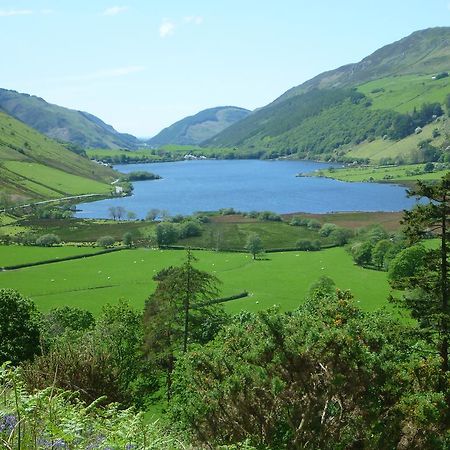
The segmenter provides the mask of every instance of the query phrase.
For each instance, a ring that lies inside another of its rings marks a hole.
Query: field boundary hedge
[[[27,263],[13,265],[1,267],[0,268],[1,271],[9,271],[16,270],[24,268],[55,263],[67,261],[92,257],[114,252],[125,250],[125,247],[121,247],[119,248],[105,249],[94,253],[75,255],[65,257],[61,258],[54,258],[46,260],[38,261]]]
[[[211,301],[198,304],[192,306],[193,309],[197,309],[206,306],[214,305],[215,304],[219,304],[246,297],[250,296],[248,295],[250,294],[246,291],[242,291],[244,292],[227,297],[220,298],[212,300]]]

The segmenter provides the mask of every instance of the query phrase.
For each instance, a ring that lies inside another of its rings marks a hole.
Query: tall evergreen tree
[[[421,327],[436,344],[442,360],[441,365],[443,380],[448,376],[449,366],[450,313],[449,308],[449,273],[448,248],[450,208],[449,202],[450,196],[450,173],[446,173],[439,183],[433,184],[418,183],[417,187],[409,192],[410,196],[428,200],[426,203],[418,204],[410,211],[405,212],[404,220],[405,228],[405,233],[411,244],[416,243],[426,236],[434,236],[439,238],[440,244],[437,249],[431,249],[426,252],[422,262],[416,261],[418,270],[408,278],[393,280],[395,285],[411,288],[412,292],[403,298],[402,303],[411,310],[412,316],[418,320]]]

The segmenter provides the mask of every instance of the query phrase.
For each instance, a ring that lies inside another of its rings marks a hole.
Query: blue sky
[[[93,113],[120,131],[142,136],[151,136],[175,121],[209,107],[224,105],[234,105],[253,109],[269,103],[288,89],[322,72],[363,58],[378,48],[423,28],[450,25],[450,0],[315,0],[222,0],[90,0],[0,0],[0,87],[41,96],[50,102]]]

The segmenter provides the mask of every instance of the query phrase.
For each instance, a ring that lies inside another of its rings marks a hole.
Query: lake
[[[135,171],[149,171],[160,175],[162,179],[149,181],[135,182],[133,196],[109,199],[78,205],[77,218],[109,218],[108,209],[112,206],[123,206],[126,210],[135,212],[138,218],[143,218],[150,209],[155,208],[168,211],[171,215],[176,214],[187,215],[197,211],[208,211],[231,207],[238,211],[267,210],[279,213],[301,212],[318,213],[345,211],[398,211],[409,208],[414,204],[416,200],[407,198],[405,188],[396,185],[369,183],[348,183],[325,178],[295,177],[299,173],[306,173],[329,168],[330,164],[305,161],[222,160],[196,160],[164,163],[119,165],[114,168],[124,173]]]

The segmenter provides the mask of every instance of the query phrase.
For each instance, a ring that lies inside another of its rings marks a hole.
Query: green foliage
[[[156,226],[155,235],[156,242],[158,246],[170,245],[174,243],[178,240],[179,236],[178,230],[174,224],[166,222],[162,222]]]
[[[296,242],[295,246],[298,250],[305,251],[317,251],[321,250],[321,244],[319,240],[318,240],[301,239]]]
[[[423,104],[420,110],[414,112],[410,115],[407,114],[399,115],[394,119],[391,130],[388,132],[390,138],[395,139],[401,139],[413,133],[417,127],[422,127],[433,121],[437,117],[441,116],[443,113],[440,103],[427,103]]]
[[[315,297],[320,296],[333,295],[336,291],[336,285],[334,281],[329,276],[323,275],[311,285],[308,292],[309,297]]]
[[[42,236],[38,238],[37,238],[35,243],[37,246],[48,247],[59,244],[61,242],[59,237],[57,235],[51,234],[46,234]]]
[[[125,232],[122,238],[123,245],[127,247],[131,248],[133,244],[133,234],[130,232]]]
[[[262,253],[264,249],[263,246],[262,241],[259,235],[255,233],[252,233],[248,235],[245,248],[252,256],[253,260],[255,260],[258,254]]]
[[[42,389],[52,384],[64,390],[79,391],[81,397],[87,401],[93,401],[99,397],[105,396],[105,401],[110,402],[134,403],[142,406],[145,402],[145,397],[155,390],[155,382],[151,368],[144,363],[142,356],[142,316],[123,301],[114,306],[106,305],[94,325],[88,316],[77,311],[64,311],[61,315],[68,321],[75,319],[62,329],[57,329],[49,324],[48,319],[43,323],[43,335],[50,337],[42,355],[23,366],[24,379],[31,389]]]
[[[76,307],[62,306],[63,307],[54,308],[42,316],[41,323],[41,333],[45,341],[47,341],[47,345],[51,345],[54,340],[69,332],[82,332],[92,328],[96,324],[93,315],[88,311]]]
[[[375,266],[379,268],[386,268],[388,261],[386,258],[386,256],[390,250],[395,246],[390,240],[386,239],[382,239],[377,242],[372,250],[372,261]]]
[[[154,180],[162,178],[158,175],[151,172],[145,171],[134,171],[128,173],[124,176],[122,177],[122,181],[129,181],[133,182],[138,181]]]
[[[156,279],[158,283],[157,287],[146,303],[144,314],[145,344],[145,350],[148,357],[161,370],[165,373],[167,397],[170,401],[171,394],[172,374],[177,357],[180,352],[187,352],[189,344],[196,342],[206,342],[214,336],[223,323],[223,319],[220,307],[212,305],[212,300],[218,297],[218,285],[219,281],[216,277],[194,267],[192,254],[188,251],[186,260],[182,266],[167,268],[157,274]]]
[[[407,441],[409,448],[445,448],[444,415],[446,409],[444,394],[437,389],[438,379],[435,371],[439,361],[436,357],[422,355],[420,350],[428,350],[427,345],[411,333],[409,329],[385,314],[364,314],[356,307],[349,294],[338,291],[333,295],[316,294],[305,306],[290,314],[281,314],[275,309],[252,315],[241,315],[209,344],[195,349],[180,359],[174,374],[174,396],[170,406],[171,415],[193,434],[198,448],[205,442],[214,447],[222,445],[236,445],[244,441],[258,448],[290,449],[295,448],[395,448]],[[410,352],[413,344],[418,351]]]
[[[448,386],[448,375],[450,371],[449,358],[450,324],[449,301],[449,274],[448,247],[450,211],[449,207],[450,189],[450,174],[448,173],[439,183],[431,184],[418,183],[417,188],[409,192],[409,196],[426,199],[427,203],[417,205],[410,211],[405,212],[405,233],[409,239],[410,243],[417,243],[431,232],[440,239],[440,246],[436,249],[426,249],[417,244],[403,251],[392,261],[389,271],[390,282],[395,286],[409,290],[402,299],[398,300],[400,304],[410,309],[412,316],[417,319],[422,330],[438,349],[441,360],[440,381],[442,390]]]
[[[353,245],[350,250],[354,260],[356,264],[364,266],[369,264],[372,260],[372,255],[373,243],[369,241],[364,242],[359,242]]]
[[[426,269],[427,250],[422,245],[414,245],[416,246],[409,247],[401,251],[392,261],[389,266],[388,277],[391,283],[398,287],[404,287],[410,283],[410,279],[416,277]]]
[[[0,364],[10,360],[14,364],[30,359],[39,352],[39,317],[34,303],[30,300],[21,296],[18,292],[11,289],[0,289],[0,317],[2,318],[0,322]]]
[[[174,450],[186,448],[181,441],[162,428],[157,422],[149,421],[143,413],[131,408],[126,410],[117,404],[102,405],[104,399],[100,398],[88,403],[81,401],[76,393],[51,386],[30,392],[26,388],[19,370],[13,370],[3,365],[0,369],[0,444],[3,448],[13,450],[34,450],[48,448],[69,448],[74,450],[97,449],[111,449]]]
[[[319,231],[319,235],[322,237],[328,237],[332,231],[336,230],[337,226],[337,225],[330,223],[324,223]]]
[[[108,248],[113,246],[115,242],[115,239],[111,236],[103,236],[99,238],[98,237],[96,244],[99,247]]]
[[[232,126],[210,140],[207,144],[232,147],[236,146],[265,149],[270,158],[296,153],[300,156],[316,155],[322,153],[330,153],[340,146],[352,143],[358,143],[366,139],[370,136],[381,136],[386,133],[396,114],[388,111],[375,111],[368,108],[365,104],[365,95],[351,89],[321,89],[308,92],[268,106],[254,113],[247,118]]]

